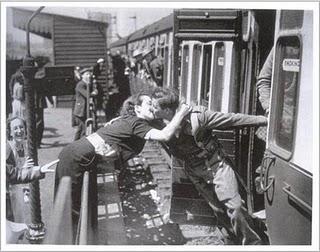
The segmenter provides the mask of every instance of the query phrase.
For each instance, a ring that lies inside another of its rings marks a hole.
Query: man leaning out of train
[[[193,107],[191,113],[184,118],[178,135],[175,135],[168,143],[169,150],[175,156],[185,161],[185,172],[200,193],[206,200],[214,211],[219,223],[224,229],[222,233],[228,233],[225,237],[231,244],[252,245],[259,245],[264,243],[262,236],[254,228],[253,221],[247,212],[242,207],[242,200],[239,193],[237,177],[232,164],[224,153],[223,148],[219,142],[218,138],[212,135],[212,129],[222,130],[236,127],[251,126],[258,126],[267,125],[267,118],[263,116],[258,116],[210,111],[203,107]],[[170,121],[175,112],[170,108],[179,97],[172,90],[161,88],[157,88],[153,93],[153,99],[154,113],[156,118],[161,118]]]

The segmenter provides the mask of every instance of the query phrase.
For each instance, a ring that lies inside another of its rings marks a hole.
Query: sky
[[[110,13],[114,18],[115,16],[118,24],[114,24],[113,29],[115,29],[119,35],[123,37],[132,33],[135,29],[139,29],[164,17],[168,15],[173,12],[173,9],[165,8],[137,8],[133,7],[127,8],[119,8],[97,7],[66,7],[62,6],[60,7],[56,6],[54,7],[46,6],[41,12],[48,13],[64,15],[81,18],[87,18],[87,12],[97,12]],[[25,32],[12,27],[12,17],[10,9],[8,7],[7,18],[7,31],[13,34],[15,40],[25,40]],[[24,7],[25,8],[35,10],[41,6],[33,7]],[[136,22],[132,17],[136,16]],[[112,20],[115,22],[115,19]]]

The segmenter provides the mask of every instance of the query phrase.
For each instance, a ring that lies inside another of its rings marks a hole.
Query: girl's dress
[[[15,82],[13,88],[13,93],[12,112],[12,116],[15,117],[19,117],[25,119],[25,107],[24,94],[23,85],[19,82]]]

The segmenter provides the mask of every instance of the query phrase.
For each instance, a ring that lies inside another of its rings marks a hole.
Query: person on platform
[[[215,111],[210,111],[203,107],[193,107],[191,113],[184,119],[178,132],[168,143],[169,149],[173,155],[185,161],[185,172],[200,193],[207,201],[216,214],[219,224],[224,227],[233,243],[245,245],[250,244],[255,245],[262,244],[262,240],[253,227],[253,222],[246,210],[242,206],[242,200],[238,188],[238,183],[235,168],[230,160],[225,154],[222,146],[217,137],[212,135],[212,130],[215,129],[223,130],[238,127],[267,125],[267,118],[263,116],[259,116],[231,113],[223,113]],[[173,113],[172,106],[179,98],[172,90],[157,88],[152,94],[155,117],[166,120],[171,120]]]
[[[37,57],[36,60],[35,60],[39,68],[34,77],[35,84],[37,87],[34,92],[35,96],[35,104],[34,111],[35,109],[36,130],[37,134],[36,136],[37,144],[37,148],[41,148],[42,139],[45,126],[44,113],[44,109],[48,108],[47,99],[52,106],[54,103],[53,97],[50,95],[45,95],[41,93],[42,88],[46,81],[45,78],[45,67],[50,65],[51,64],[49,60],[45,57]]]
[[[74,140],[77,140],[84,136],[86,132],[85,124],[87,117],[87,99],[89,99],[91,95],[95,95],[97,91],[95,90],[91,91],[90,89],[92,74],[92,72],[90,68],[84,68],[79,71],[81,75],[81,79],[77,84],[75,90],[75,103],[74,107],[73,114],[76,120],[77,125],[77,129],[75,135]]]
[[[10,92],[12,100],[12,117],[18,117],[25,118],[26,114],[25,96],[24,93],[24,77],[21,71],[18,70],[13,76],[11,79],[10,84],[11,90]]]
[[[160,88],[163,84],[163,75],[164,65],[163,60],[161,56],[156,56],[154,52],[154,48],[150,49],[146,49],[142,54],[143,59],[144,59],[143,63],[146,73],[146,78],[156,84],[153,86],[160,86]]]
[[[105,61],[103,58],[99,58],[96,63],[93,67],[93,80],[95,87],[95,88],[97,91],[97,95],[95,98],[95,105],[97,109],[101,109],[102,107],[103,97],[104,99],[103,89],[98,80],[102,73],[104,69],[104,65]]]
[[[27,228],[26,224],[22,222],[25,220],[20,215],[26,213],[21,213],[22,207],[28,199],[29,195],[26,195],[27,191],[22,189],[26,188],[27,184],[35,180],[43,178],[45,173],[55,172],[52,166],[58,162],[57,160],[42,166],[35,166],[33,160],[26,156],[26,143],[25,139],[26,135],[25,122],[22,118],[14,117],[9,119],[7,128],[8,132],[8,138],[6,142],[6,209],[7,243],[16,243],[19,237]],[[13,206],[21,206],[17,209],[13,208]],[[18,188],[18,185],[24,184]],[[20,203],[16,201],[20,199]]]

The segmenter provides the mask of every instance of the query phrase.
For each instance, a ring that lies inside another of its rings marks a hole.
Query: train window
[[[221,111],[222,102],[223,88],[224,75],[225,55],[225,48],[224,43],[216,43],[214,48],[213,79],[213,86],[211,90],[211,100],[210,109],[217,111]]]
[[[198,93],[199,74],[200,68],[200,64],[201,52],[202,46],[199,44],[195,44],[193,48],[192,67],[192,74],[191,81],[190,86],[191,84],[190,93],[190,102],[194,104],[195,105],[197,105]]]
[[[200,105],[202,105],[208,107],[209,98],[210,82],[211,67],[212,53],[212,46],[211,44],[209,45],[204,45],[203,50],[202,69],[201,87],[200,98]]]
[[[288,29],[294,29],[301,28],[303,24],[303,20],[304,12],[303,10],[294,10],[296,11],[290,10],[283,10],[282,12],[281,10],[280,24],[280,28],[281,30]]]
[[[181,75],[180,90],[181,98],[182,96],[185,100],[187,97],[187,89],[189,70],[189,66],[188,68],[189,62],[189,45],[184,45],[182,49],[181,68]]]
[[[167,45],[164,49],[164,58],[163,56],[164,64],[163,79],[163,86],[167,86],[167,81],[168,77],[167,79],[169,64],[169,52],[168,47]]]
[[[275,140],[277,145],[288,152],[292,153],[293,141],[294,127],[296,107],[297,87],[298,87],[300,67],[300,40],[296,37],[291,36],[289,37],[283,37],[278,40],[277,49],[275,57],[275,67],[276,69],[273,84],[274,82],[276,92],[275,107],[276,105],[275,132]]]

